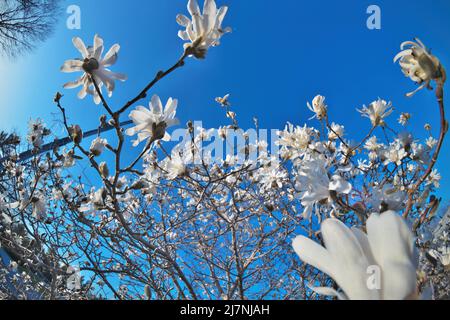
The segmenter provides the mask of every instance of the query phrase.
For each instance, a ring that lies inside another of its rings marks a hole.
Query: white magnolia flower
[[[57,201],[64,200],[64,193],[58,189],[57,188],[53,188],[52,190],[52,194],[51,198],[53,201]]]
[[[229,102],[230,94],[227,94],[223,97],[216,97],[215,101],[221,105],[223,107],[230,107],[231,105],[230,100]]]
[[[180,30],[178,34],[181,39],[185,41],[189,41],[191,42],[184,45],[185,49],[190,51],[188,52],[197,58],[202,59],[206,57],[207,51],[210,47],[219,45],[221,37],[225,34],[231,32],[231,28],[222,28],[222,24],[229,7],[224,6],[218,9],[214,0],[204,0],[203,15],[201,12],[197,0],[189,0],[188,5],[188,10],[192,18],[192,20],[181,14],[177,16],[177,23],[187,30]]]
[[[399,166],[402,164],[403,159],[405,159],[408,155],[408,154],[403,146],[399,140],[396,140],[396,142],[392,143],[384,154],[385,159],[384,164],[384,165],[388,165],[391,163],[393,163]]]
[[[302,191],[300,196],[302,205],[305,209],[304,214],[304,218],[309,218],[315,205],[320,202],[325,201],[332,202],[332,192],[338,195],[341,194],[349,194],[352,190],[352,185],[339,175],[333,175],[330,179],[325,162],[320,159],[313,159],[304,163],[303,163],[299,172],[299,177],[298,177],[300,188]]]
[[[373,210],[382,212],[390,210],[399,211],[403,209],[405,205],[406,197],[405,192],[400,191],[396,188],[391,185],[387,184],[382,187],[374,187],[367,197],[367,201],[371,206]]]
[[[401,114],[398,120],[398,123],[403,126],[406,126],[411,118],[411,114],[407,113],[401,113]]]
[[[63,153],[62,164],[64,168],[70,168],[74,166],[76,162],[75,158],[75,154],[74,150],[68,150],[70,151],[66,152]]]
[[[4,196],[0,194],[0,220],[4,220],[2,221],[9,225],[12,221],[11,217],[6,213],[8,212],[7,210],[19,208],[20,202],[18,202],[10,203],[5,200]]]
[[[379,156],[377,152],[371,151],[370,153],[369,151],[368,157],[371,162],[372,163],[376,162],[378,160]]]
[[[109,174],[110,174],[109,168],[106,162],[101,162],[98,167],[98,170],[102,177],[102,178],[107,179],[109,178]]]
[[[326,98],[320,95],[317,95],[312,102],[312,106],[308,101],[307,106],[311,111],[315,113],[315,117],[314,115],[310,120],[316,118],[319,120],[321,120],[325,118],[327,114],[327,105],[325,104],[325,100]]]
[[[431,250],[428,252],[430,256],[434,258],[435,260],[439,261],[446,270],[450,270],[450,247],[443,247],[438,250],[440,251],[435,250]]]
[[[363,117],[369,118],[373,126],[385,126],[384,119],[388,116],[393,112],[392,104],[391,102],[387,103],[385,100],[379,99],[371,103],[368,107],[364,105],[361,110],[357,109],[357,111],[361,113]]]
[[[32,209],[32,213],[33,217],[41,221],[45,220],[47,216],[47,206],[45,200],[45,199],[42,194],[37,194],[31,199]]]
[[[232,111],[227,111],[226,114],[227,118],[234,120],[236,119],[236,113]]]
[[[92,141],[90,148],[90,152],[96,157],[101,155],[102,154],[107,143],[107,140],[99,137],[98,137]]]
[[[9,263],[9,267],[11,271],[16,272],[17,272],[17,270],[19,266],[17,262],[16,261],[12,261]]]
[[[423,163],[429,163],[430,159],[430,157],[429,148],[422,144],[415,142],[414,141],[411,145],[412,157],[415,161],[419,161]]]
[[[432,137],[428,137],[426,141],[426,145],[431,149],[432,149],[436,146],[438,142],[439,141]]]
[[[416,42],[411,41],[407,41],[401,44],[401,52],[394,57],[394,62],[398,61],[404,74],[412,80],[421,85],[414,91],[406,95],[411,96],[423,88],[431,88],[430,83],[434,80],[444,83],[446,79],[446,75],[444,67],[441,64],[438,58],[433,55],[420,40],[416,38]]]
[[[433,169],[433,170],[430,174],[428,178],[427,184],[431,185],[432,184],[437,188],[441,187],[440,186],[440,182],[442,178],[438,171],[435,169]]]
[[[88,212],[93,211],[102,210],[106,207],[107,191],[103,188],[101,188],[96,191],[91,189],[91,193],[90,191],[88,202],[80,207],[80,211],[83,212]]]
[[[101,99],[95,88],[91,78],[92,77],[98,85],[101,91],[103,84],[106,88],[109,96],[112,96],[113,91],[115,88],[115,80],[125,81],[127,76],[119,73],[115,73],[107,68],[116,63],[120,46],[117,44],[113,45],[103,58],[102,55],[104,50],[103,39],[96,35],[94,36],[94,47],[86,47],[83,41],[77,37],[73,38],[73,44],[78,49],[83,58],[79,59],[67,60],[61,68],[61,71],[66,73],[83,72],[83,75],[75,81],[65,84],[64,87],[70,89],[82,86],[82,90],[77,94],[80,99],[84,99],[88,93],[89,94],[93,95],[95,104],[100,104]]]
[[[41,119],[37,119],[29,122],[28,127],[28,132],[27,139],[30,144],[35,148],[40,148],[44,143],[44,137],[49,135],[49,131],[45,126],[45,125]]]
[[[222,138],[224,141],[227,138],[228,132],[229,131],[228,128],[222,127],[223,126],[219,127],[217,132],[221,139]]]
[[[329,130],[328,138],[331,140],[335,140],[344,136],[345,129],[344,126],[337,124],[333,122],[331,125],[331,130]]]
[[[173,180],[179,177],[181,177],[185,175],[187,171],[187,167],[186,165],[187,161],[186,157],[185,157],[178,152],[173,152],[171,158],[167,158],[166,162],[164,166],[166,171],[167,171],[167,177],[169,180]]]
[[[389,211],[382,214],[372,214],[367,223],[367,234],[356,228],[351,229],[337,219],[328,219],[322,223],[322,232],[325,248],[313,241],[303,236],[298,237],[293,241],[293,246],[300,259],[325,273],[334,279],[343,292],[338,292],[331,288],[314,288],[317,293],[332,296],[336,296],[340,299],[361,300],[400,300],[417,298],[417,287],[416,270],[418,261],[415,249],[413,235],[404,220],[393,211]]]
[[[127,136],[133,136],[137,134],[138,136],[137,140],[135,140],[133,145],[136,146],[143,141],[149,140],[150,143],[158,140],[169,141],[171,136],[166,131],[166,129],[179,123],[178,119],[175,118],[178,101],[175,99],[169,98],[164,109],[163,108],[160,98],[156,95],[154,95],[149,104],[150,108],[148,109],[142,106],[138,106],[135,110],[130,113],[129,117],[133,120],[135,126],[126,131]]]
[[[378,142],[378,138],[375,136],[371,136],[366,142],[364,146],[364,148],[370,151],[377,151],[383,146],[379,143]]]
[[[305,125],[304,127],[297,126],[295,127],[290,123],[288,123],[284,131],[278,131],[277,134],[280,137],[276,144],[283,147],[291,148],[294,153],[294,157],[299,156],[301,152],[307,149],[312,139],[313,129],[309,128]]]
[[[283,187],[283,183],[286,179],[287,177],[287,173],[279,168],[275,166],[266,166],[268,167],[263,167],[259,173],[261,177],[260,184],[261,182],[263,190],[280,189]]]
[[[0,194],[0,210],[1,212],[5,211],[9,209],[14,209],[18,207],[20,203],[18,202],[10,203],[6,201],[4,196]]]

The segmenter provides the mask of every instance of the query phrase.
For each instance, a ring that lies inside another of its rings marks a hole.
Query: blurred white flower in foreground
[[[150,108],[148,109],[142,106],[139,106],[128,115],[133,121],[136,126],[131,128],[126,131],[127,136],[133,136],[137,134],[138,138],[134,142],[133,146],[138,146],[142,141],[149,140],[151,143],[158,140],[169,141],[171,136],[166,132],[166,129],[179,123],[178,119],[175,118],[178,101],[175,99],[169,98],[164,109],[163,108],[160,98],[156,95],[154,95],[149,104]]]
[[[188,10],[192,18],[192,20],[184,15],[180,14],[177,17],[177,23],[187,30],[180,30],[178,34],[181,39],[190,42],[184,45],[185,50],[191,50],[189,52],[197,58],[202,59],[206,58],[207,50],[212,46],[218,46],[220,43],[220,38],[226,33],[232,32],[230,27],[222,28],[222,24],[229,7],[223,6],[218,9],[214,0],[205,0],[204,2],[203,15],[201,12],[197,0],[189,0],[188,5]]]
[[[307,105],[310,110],[315,113],[315,117],[314,115],[310,120],[316,118],[319,120],[321,120],[325,118],[327,114],[327,107],[325,103],[325,97],[320,95],[317,95],[312,102],[312,106],[308,101]]]
[[[444,67],[441,64],[438,58],[433,55],[420,40],[416,38],[415,42],[411,41],[407,41],[401,44],[401,52],[394,57],[394,62],[398,61],[404,74],[412,80],[421,85],[414,91],[406,95],[411,96],[423,88],[431,88],[430,84],[433,80],[443,82],[446,80],[446,75]]]
[[[340,299],[361,300],[398,300],[418,298],[416,271],[418,260],[415,249],[413,235],[404,220],[393,211],[389,211],[382,214],[372,214],[367,221],[367,234],[356,228],[351,229],[337,219],[328,219],[322,223],[322,232],[325,248],[305,237],[299,236],[293,241],[293,246],[300,259],[329,275],[336,282],[343,292],[338,292],[331,288],[314,288],[317,293],[332,296],[336,296]],[[374,286],[373,277],[378,275],[371,270],[380,270],[379,287]]]
[[[390,101],[389,103],[382,99],[378,99],[378,100],[371,103],[368,107],[364,105],[361,110],[356,110],[361,113],[363,117],[369,118],[373,126],[385,126],[384,118],[388,117],[393,111],[392,104]]]
[[[72,82],[66,83],[63,87],[70,89],[82,86],[82,90],[77,94],[80,99],[84,99],[88,93],[89,94],[93,95],[95,104],[100,104],[101,99],[95,88],[91,78],[92,77],[98,85],[100,89],[105,85],[109,96],[112,96],[112,93],[115,88],[115,80],[125,81],[127,77],[126,75],[112,72],[108,68],[116,63],[120,46],[117,44],[113,45],[102,59],[103,49],[104,51],[103,39],[96,35],[94,36],[94,47],[86,47],[83,41],[77,37],[73,38],[73,44],[78,49],[82,56],[82,59],[67,60],[61,68],[61,71],[66,73],[83,72],[83,75],[78,79]]]

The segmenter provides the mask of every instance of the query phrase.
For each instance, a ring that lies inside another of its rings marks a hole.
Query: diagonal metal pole
[[[23,162],[27,161],[35,156],[48,152],[55,149],[55,148],[59,148],[67,145],[74,142],[70,136],[65,138],[56,140],[53,142],[42,146],[40,150],[36,152],[36,151],[32,150],[28,150],[24,152],[19,155],[19,162]],[[105,127],[92,130],[83,133],[83,137],[86,138],[94,136],[98,134],[110,131],[116,127],[109,125],[105,126]],[[121,127],[127,127],[134,122],[130,120],[120,123]],[[10,157],[5,157],[0,160],[0,170],[3,169],[3,165],[4,161],[8,160]]]

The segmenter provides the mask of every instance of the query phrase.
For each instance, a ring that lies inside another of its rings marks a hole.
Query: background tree
[[[37,44],[46,40],[52,32],[56,23],[59,11],[59,6],[60,0],[0,0],[0,51],[4,54],[10,57],[14,57],[26,51],[32,50]]]

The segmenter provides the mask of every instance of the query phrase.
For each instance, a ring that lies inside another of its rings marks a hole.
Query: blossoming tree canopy
[[[185,128],[179,128],[178,107],[187,109],[182,96],[160,98],[157,84],[195,58],[204,61],[210,48],[219,46],[223,36],[232,30],[223,26],[229,7],[218,7],[214,0],[203,0],[203,9],[196,0],[188,0],[188,16],[181,14],[175,20],[183,28],[177,35],[184,41],[179,58],[172,66],[151,76],[146,85],[120,105],[112,97],[117,81],[127,81],[127,76],[113,71],[121,47],[115,43],[108,51],[101,36],[94,35],[93,46],[86,46],[80,37],[73,38],[73,44],[80,54],[80,58],[67,60],[61,68],[64,73],[81,72],[81,77],[64,85],[65,89],[80,88],[78,99],[93,96],[99,121],[95,128],[86,128],[69,117],[74,108],[60,92],[54,98],[66,137],[59,137],[41,119],[30,121],[28,137],[22,144],[17,136],[0,134],[0,186],[0,247],[15,260],[0,267],[0,298],[28,298],[36,292],[44,299],[88,299],[103,296],[116,299],[225,299],[369,299],[380,300],[429,298],[431,290],[440,299],[450,292],[448,281],[449,261],[448,225],[439,213],[442,202],[437,193],[442,177],[436,165],[445,142],[448,126],[445,116],[444,97],[445,70],[439,59],[419,40],[404,42],[396,59],[404,74],[419,86],[408,98],[422,89],[434,89],[440,118],[440,136],[433,136],[430,124],[424,124],[428,138],[407,130],[413,111],[396,114],[396,103],[380,98],[369,98],[366,105],[352,111],[362,118],[363,129],[356,137],[351,123],[340,123],[333,118],[334,99],[319,94],[303,99],[312,116],[306,123],[297,124],[292,120],[281,130],[273,130],[273,142],[261,127],[258,118],[253,118],[254,128],[243,129],[240,122],[242,115],[229,94],[216,98],[217,109],[222,111],[225,121],[218,129],[209,129],[179,113]]]

